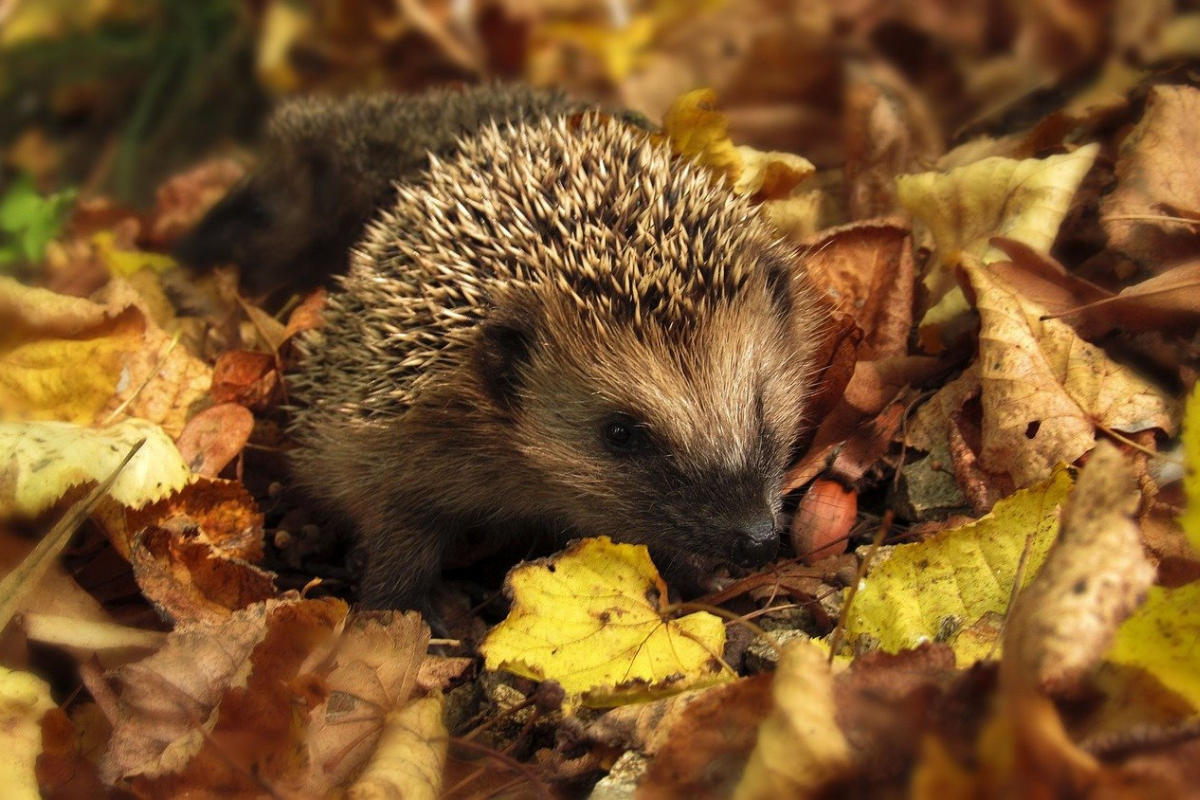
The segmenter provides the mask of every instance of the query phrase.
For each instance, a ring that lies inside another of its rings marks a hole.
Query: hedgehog
[[[451,157],[461,141],[489,121],[513,122],[585,109],[583,105],[569,103],[563,94],[516,85],[490,84],[461,90],[445,89],[413,96],[382,92],[357,94],[341,99],[318,96],[287,101],[272,116],[265,132],[264,155],[255,169],[208,212],[195,229],[178,242],[173,253],[181,263],[201,270],[224,264],[238,264],[241,286],[251,295],[268,295],[282,288],[304,292],[347,270],[350,247],[362,236],[367,221],[393,198],[393,182],[413,179],[427,167],[429,155]]]
[[[425,609],[448,548],[461,537],[484,535],[520,542],[547,534],[563,539],[601,535],[644,545],[675,587],[700,587],[722,565],[758,567],[776,558],[782,480],[815,380],[811,364],[822,318],[798,253],[777,236],[759,211],[701,166],[673,156],[668,146],[614,117],[588,113],[509,126],[487,125],[446,160],[434,158],[423,180],[399,187],[394,204],[372,223],[325,310],[324,327],[300,342],[302,368],[292,378],[295,479],[307,494],[356,525],[367,559],[358,597],[365,606]]]

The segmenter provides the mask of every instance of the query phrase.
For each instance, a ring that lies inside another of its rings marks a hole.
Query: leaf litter
[[[576,794],[589,787],[625,794],[763,797],[858,793],[924,796],[1184,796],[1197,777],[1196,581],[1200,576],[1197,257],[1200,253],[1196,81],[1184,62],[1195,15],[1119,2],[1113,15],[1036,3],[1013,9],[1002,27],[982,9],[913,2],[858,15],[831,3],[781,13],[769,2],[639,3],[627,20],[572,2],[533,11],[498,2],[467,20],[437,6],[329,4],[329,14],[275,0],[246,11],[257,27],[239,41],[261,84],[277,92],[387,83],[415,91],[434,73],[455,80],[514,75],[662,120],[661,142],[753,202],[804,255],[829,315],[807,433],[786,480],[792,553],[756,575],[728,575],[722,588],[695,604],[681,604],[642,551],[600,538],[512,569],[507,607],[484,552],[455,553],[466,566],[436,599],[446,637],[434,644],[417,614],[349,611],[356,571],[345,542],[287,493],[286,381],[296,333],[319,326],[322,292],[269,307],[237,295],[235,278],[221,269],[203,279],[179,271],[167,251],[244,172],[244,158],[216,157],[173,175],[147,168],[147,211],[108,196],[103,159],[90,177],[70,172],[87,148],[41,116],[4,154],[21,178],[0,194],[0,261],[15,270],[0,296],[0,540],[18,554],[58,520],[89,517],[63,554],[21,592],[0,645],[11,786],[48,796],[213,794],[244,796]],[[0,44],[0,75],[23,42],[53,43],[63,30],[53,4],[19,4]],[[53,77],[42,114],[122,106],[122,86]],[[156,3],[129,17],[120,3],[101,3],[67,27],[83,38],[154,19]],[[77,505],[141,438],[147,441],[92,507]],[[30,643],[60,650],[71,669],[39,676]],[[122,160],[150,142],[121,138]],[[867,545],[882,527],[885,543],[869,562]]]

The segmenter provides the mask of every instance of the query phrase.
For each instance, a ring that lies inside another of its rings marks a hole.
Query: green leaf
[[[77,194],[74,190],[67,190],[44,197],[38,194],[30,176],[22,174],[0,198],[0,263],[27,262],[40,262],[44,257],[47,245],[60,234],[70,209],[74,202]]]

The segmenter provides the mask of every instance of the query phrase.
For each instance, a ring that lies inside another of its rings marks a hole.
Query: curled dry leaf
[[[251,495],[241,484],[231,481],[198,478],[163,498],[142,508],[104,509],[97,515],[111,543],[124,558],[129,559],[135,537],[144,529],[151,526],[168,527],[189,531],[192,539],[212,545],[224,555],[249,561],[260,561],[263,555],[262,527],[263,517]]]
[[[815,172],[815,167],[807,160],[794,154],[778,152],[760,152],[748,147],[735,146],[729,136],[729,124],[724,115],[716,109],[716,94],[710,89],[701,89],[683,94],[673,102],[663,118],[664,133],[675,153],[694,160],[725,179],[734,192],[761,202],[786,199],[798,184]]]
[[[144,529],[136,538],[131,555],[134,576],[144,596],[163,614],[176,623],[204,621],[215,624],[233,612],[267,600],[277,595],[273,575],[243,560],[224,554],[210,543],[192,537],[195,532],[186,519],[177,517],[168,522],[168,527],[152,526]]]
[[[724,681],[732,677],[721,661],[726,632],[720,619],[702,611],[675,620],[663,616],[668,604],[667,589],[642,545],[615,544],[607,537],[584,540],[552,558],[515,567],[506,579],[506,591],[514,600],[508,618],[490,632],[480,648],[489,669],[502,669],[537,680],[557,680],[571,698],[580,698],[586,705],[605,706],[637,701]]]
[[[219,356],[214,367],[211,394],[216,403],[238,403],[253,410],[264,410],[270,405],[280,384],[277,361],[273,355],[255,351],[239,351],[228,351]]]
[[[922,339],[928,344],[947,341],[966,329],[962,317],[968,307],[956,283],[953,268],[965,252],[988,263],[1004,256],[988,242],[995,235],[1014,239],[1041,251],[1049,251],[1076,191],[1100,151],[1098,145],[1088,145],[1068,154],[1039,159],[1018,160],[993,157],[944,173],[926,173],[899,177],[897,184],[900,203],[929,227],[935,242],[935,260],[924,281],[931,302],[936,301],[922,322]]]
[[[1176,404],[1165,392],[1143,379],[1132,370],[1108,358],[1104,351],[1081,340],[1070,326],[1059,320],[1042,320],[1045,311],[999,281],[978,260],[967,258],[962,263],[972,288],[981,323],[979,352],[981,397],[983,418],[981,465],[990,472],[1011,475],[1017,487],[1025,487],[1044,479],[1057,463],[1072,463],[1093,447],[1097,427],[1129,433],[1155,428],[1171,433],[1175,428]]]
[[[733,796],[738,800],[787,797],[794,798],[819,797],[821,792],[848,773],[851,765],[851,748],[838,724],[833,692],[833,681],[825,652],[809,642],[796,641],[784,646],[772,685],[772,711],[759,728],[758,738],[742,778]]]
[[[1193,87],[1163,85],[1151,90],[1141,119],[1122,144],[1116,168],[1117,187],[1104,199],[1100,210],[1111,247],[1148,268],[1158,272],[1163,265],[1200,255],[1200,239],[1195,226],[1166,219],[1183,213],[1194,215],[1200,213],[1200,138],[1195,121],[1200,113],[1200,90]],[[1146,218],[1163,217],[1161,221]]]
[[[1113,444],[1103,440],[1094,449],[1064,510],[1060,534],[1034,581],[1020,594],[1006,629],[1002,675],[1006,681],[1023,681],[1044,691],[1070,693],[1078,689],[1085,673],[1097,664],[1124,619],[1137,607],[1155,577],[1155,569],[1144,554],[1139,529],[1133,519],[1140,497],[1131,466]]]
[[[0,423],[0,517],[15,515],[31,517],[51,507],[72,487],[106,479],[139,439],[147,441],[117,477],[106,496],[122,506],[140,508],[184,486],[191,477],[175,446],[157,425],[135,419],[127,419],[105,428],[89,428],[62,422],[18,423]]]
[[[416,701],[388,715],[376,749],[362,775],[347,791],[348,800],[384,800],[401,796],[407,800],[436,800],[441,794],[442,772],[448,750],[449,736],[442,721],[443,699],[438,693]]]

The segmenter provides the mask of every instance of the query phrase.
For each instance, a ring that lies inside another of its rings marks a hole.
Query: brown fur
[[[673,159],[641,134],[611,120],[589,118],[578,124],[544,122],[510,131],[488,130],[455,160],[434,166],[427,184],[401,191],[397,208],[371,230],[341,293],[331,297],[327,331],[306,343],[307,365],[295,386],[306,407],[298,414],[296,472],[303,486],[357,523],[370,556],[361,596],[368,605],[421,606],[449,543],[470,529],[520,537],[537,530],[561,536],[600,535],[647,544],[667,573],[689,580],[717,562],[738,560],[737,538],[779,511],[781,478],[814,380],[808,363],[818,324],[805,277],[795,269],[796,253],[779,242],[752,207],[713,184],[707,172]],[[605,444],[605,430],[616,414],[633,419],[640,447],[630,453]]]

